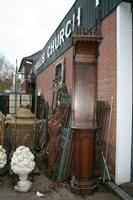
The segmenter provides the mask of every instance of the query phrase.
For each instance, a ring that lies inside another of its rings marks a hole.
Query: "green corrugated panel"
[[[83,0],[81,5],[82,9],[82,15],[83,13],[82,18],[82,27],[86,29],[88,29],[95,25],[96,16],[95,1],[93,0]]]
[[[88,12],[90,20],[88,26],[91,27],[92,21],[92,0],[90,0],[89,5],[89,14]]]
[[[77,0],[73,6],[65,17],[55,31],[43,49],[42,52],[39,57],[38,60],[41,60],[41,58],[44,51],[45,53],[48,47],[61,30],[63,28],[64,28],[68,20],[71,19],[74,12],[80,5],[81,9],[81,28],[86,29],[84,30],[90,29],[95,25],[96,21],[96,13],[95,0]],[[72,46],[72,36],[68,38],[62,46],[54,52],[54,53],[50,58],[46,60],[46,62],[42,64],[38,71],[39,74],[42,70],[43,70],[51,63],[67,50],[69,48]],[[122,0],[101,0],[101,12],[102,18],[106,16],[109,12],[119,4]]]
[[[114,8],[120,3],[121,3],[122,0],[102,0],[101,3],[102,19],[104,17]]]
[[[79,7],[81,7],[82,18],[81,21],[81,28],[88,29],[95,25],[95,15],[96,17],[95,10],[95,1],[93,0],[77,0],[74,5],[70,10],[66,16],[60,24],[45,46],[42,51],[42,53],[46,51],[49,45],[58,34],[61,30],[61,29],[65,27],[66,22],[70,19],[72,19],[72,16],[75,10]],[[69,48],[72,46],[72,36],[65,41],[65,42],[59,49],[55,51],[53,55],[48,59],[46,61],[39,69],[38,72],[39,73],[51,63],[56,59],[64,52]],[[41,61],[42,54],[41,54],[39,58]]]

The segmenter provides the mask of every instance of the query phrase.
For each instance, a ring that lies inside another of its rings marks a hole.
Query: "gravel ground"
[[[13,200],[36,200],[40,199],[51,200],[96,200],[119,200],[120,198],[115,194],[113,192],[102,186],[99,186],[98,191],[92,195],[88,195],[83,197],[76,195],[72,193],[71,192],[67,184],[63,183],[64,184],[57,184],[53,183],[50,179],[46,178],[45,176],[41,174],[42,175],[34,175],[32,181],[33,182],[31,190],[29,192],[25,193],[18,192],[14,191],[14,186],[16,182],[17,178],[14,176],[6,176],[1,178],[2,182],[2,183],[0,186],[0,200],[6,200],[4,199]],[[37,190],[38,191],[43,194],[43,197],[37,197],[36,194]]]

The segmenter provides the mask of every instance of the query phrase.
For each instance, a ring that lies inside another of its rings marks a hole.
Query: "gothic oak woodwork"
[[[71,184],[71,188],[74,193],[81,194],[93,193],[97,186],[95,178],[95,134],[97,129],[96,122],[96,91],[97,69],[97,51],[99,42],[99,38],[97,39],[90,36],[83,36],[73,37],[74,45],[74,56],[73,79],[73,102],[72,125],[73,140],[74,148],[74,158],[73,167],[74,165],[73,171],[74,175]]]

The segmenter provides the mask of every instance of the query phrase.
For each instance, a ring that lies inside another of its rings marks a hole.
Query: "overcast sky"
[[[23,57],[28,56],[34,53],[43,48],[45,44],[53,33],[62,20],[65,16],[75,1],[76,0],[0,0],[0,54],[4,55],[14,66],[17,58],[19,65]]]

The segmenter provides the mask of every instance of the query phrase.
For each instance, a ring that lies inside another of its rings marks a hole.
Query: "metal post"
[[[107,141],[106,145],[105,158],[103,156],[104,166],[103,179],[105,182],[105,170],[107,172],[107,176],[108,174],[107,169],[107,165],[108,153],[109,145],[110,133],[111,125],[112,117],[113,103],[113,96],[111,96],[111,108],[109,118],[109,125],[107,133]],[[109,176],[108,175],[109,181],[111,177]]]
[[[37,137],[36,126],[36,122],[37,116],[36,118],[37,112],[37,90],[35,90],[35,115],[34,126],[35,140],[35,149],[37,146]]]
[[[131,179],[133,182],[133,169],[132,171],[133,167],[133,81],[132,84],[132,147],[131,152],[132,150],[131,155]],[[133,76],[133,2],[131,2],[132,17],[132,78]]]
[[[48,102],[46,102],[45,106],[46,104],[46,108],[45,118],[46,122],[46,145],[48,141],[48,108],[49,110],[48,106]]]
[[[16,118],[17,104],[17,90],[16,86],[17,78],[17,71],[18,73],[17,66],[17,58],[16,61],[16,66],[15,79],[15,107],[14,114],[15,122],[15,126],[14,139],[14,147],[16,150],[16,128],[17,130]]]

